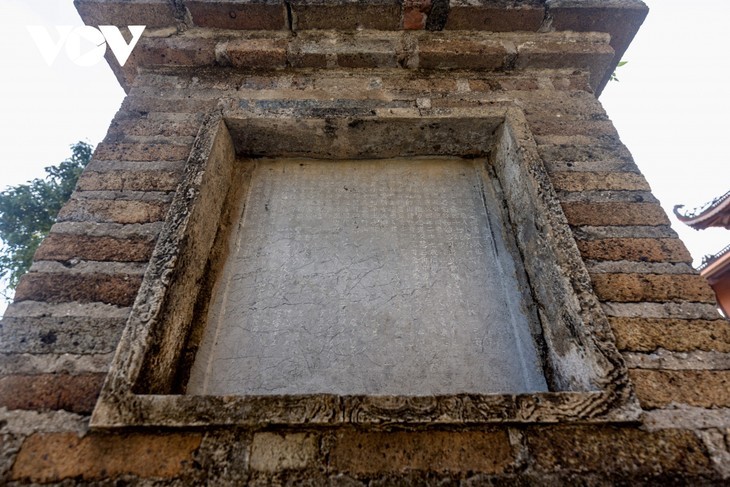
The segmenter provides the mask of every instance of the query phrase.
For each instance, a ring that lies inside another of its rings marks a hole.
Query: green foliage
[[[620,81],[617,76],[616,73],[616,71],[614,71],[611,75],[609,79],[609,81],[614,81],[618,82]],[[621,61],[617,64],[617,68],[621,67],[627,64],[629,62],[627,61]]]
[[[34,253],[42,240],[48,233],[64,203],[69,199],[80,174],[91,158],[93,147],[84,142],[78,142],[71,146],[72,156],[57,165],[44,168],[47,176],[43,179],[37,178],[20,185],[9,187],[0,193],[0,238],[4,244],[0,252],[0,276],[9,280],[9,288],[14,289],[19,279],[30,267]]]

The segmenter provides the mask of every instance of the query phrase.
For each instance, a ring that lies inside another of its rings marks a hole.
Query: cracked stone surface
[[[336,394],[417,395],[543,391],[547,388],[529,326],[511,254],[506,250],[497,204],[484,186],[479,160],[434,158],[355,161],[263,160],[255,169],[240,224],[232,237],[230,254],[215,290],[208,322],[190,377],[187,394],[219,395],[332,393]]]

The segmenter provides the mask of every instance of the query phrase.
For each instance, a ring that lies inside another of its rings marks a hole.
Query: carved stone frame
[[[508,423],[603,422],[637,421],[640,410],[606,318],[591,287],[590,280],[521,109],[507,103],[476,109],[444,109],[423,114],[413,109],[395,109],[329,118],[300,118],[255,114],[240,109],[211,112],[201,127],[187,163],[185,176],[177,191],[91,419],[92,428],[235,425],[258,427],[272,424],[289,426],[354,424],[363,426]],[[552,392],[527,394],[466,394],[435,396],[342,396],[326,394],[267,396],[193,396],[174,393],[189,341],[204,314],[212,274],[221,256],[219,245],[232,217],[230,209],[247,184],[231,184],[247,180],[245,164],[234,164],[238,157],[390,158],[423,155],[485,156],[501,185],[508,220],[542,327],[545,366]]]

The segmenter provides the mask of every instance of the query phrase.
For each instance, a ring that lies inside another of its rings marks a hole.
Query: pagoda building
[[[718,303],[725,317],[730,316],[730,244],[713,255],[706,255],[698,269],[701,275],[707,279],[717,296]],[[723,195],[700,207],[688,212],[682,212],[683,205],[675,205],[674,212],[680,221],[697,230],[702,230],[712,227],[730,229],[730,190]]]

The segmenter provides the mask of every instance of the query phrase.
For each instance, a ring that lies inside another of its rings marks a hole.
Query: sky
[[[690,250],[697,266],[703,255],[715,253],[730,243],[730,231],[717,229],[695,231],[676,221],[671,212],[674,204],[685,204],[689,209],[698,206],[730,190],[730,166],[725,145],[730,127],[730,92],[726,87],[730,74],[730,58],[727,54],[726,20],[730,13],[730,0],[646,0],[651,12],[623,59],[628,64],[618,69],[619,82],[610,82],[600,98],[617,129],[672,221],[672,225]],[[43,167],[61,162],[70,155],[69,146],[80,139],[95,145],[101,141],[125,94],[104,61],[90,67],[76,66],[62,51],[49,68],[25,26],[83,25],[70,0],[1,0],[0,5],[0,118],[0,144],[4,149],[0,162],[0,189],[44,176]]]

